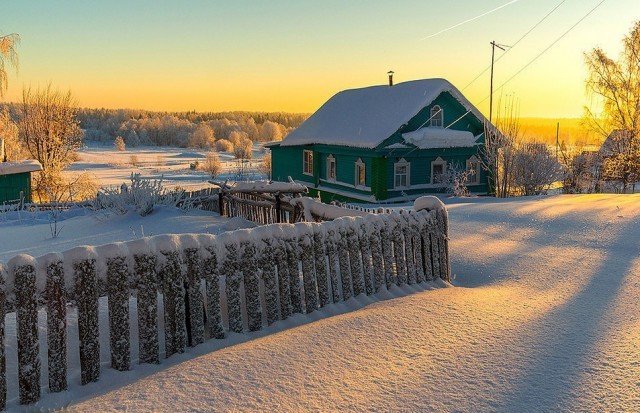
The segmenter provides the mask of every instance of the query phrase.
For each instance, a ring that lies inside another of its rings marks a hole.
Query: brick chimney
[[[388,74],[389,86],[393,86],[393,78],[394,72],[392,71],[390,71],[386,74]]]

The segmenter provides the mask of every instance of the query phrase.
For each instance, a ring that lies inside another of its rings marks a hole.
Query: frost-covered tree
[[[208,124],[204,123],[200,123],[196,128],[192,134],[189,140],[189,147],[205,149],[214,147],[215,142],[214,131]]]
[[[233,150],[233,143],[228,140],[224,139],[220,139],[215,142],[216,151],[221,152],[232,152]]]
[[[216,178],[220,174],[222,170],[222,165],[219,157],[216,152],[210,151],[212,152],[207,153],[205,160],[202,164],[201,167],[204,171],[210,174],[212,178]]]
[[[267,120],[261,125],[260,130],[260,140],[265,142],[282,140],[283,134],[282,125],[272,121]]]
[[[513,158],[513,184],[520,194],[527,195],[534,195],[539,194],[546,190],[555,182],[562,180],[564,177],[564,170],[545,144],[535,143],[523,143],[518,146]]]
[[[8,83],[7,64],[17,69],[18,65],[18,56],[16,48],[20,41],[19,35],[15,33],[0,36],[0,97],[3,97],[8,87]]]
[[[589,75],[586,82],[587,90],[592,99],[593,107],[585,107],[585,123],[592,130],[607,138],[603,147],[605,159],[602,171],[603,179],[619,181],[625,191],[628,184],[640,177],[640,20],[633,25],[629,33],[622,40],[623,49],[617,60],[612,59],[599,47],[584,55]]]
[[[126,149],[125,141],[124,140],[121,136],[117,136],[115,140],[114,141],[114,145],[117,151],[125,151]]]

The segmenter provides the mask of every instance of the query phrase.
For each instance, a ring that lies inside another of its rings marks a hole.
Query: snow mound
[[[472,147],[476,145],[477,138],[470,131],[462,131],[450,129],[433,127],[425,127],[412,132],[402,134],[402,137],[406,143],[412,144],[421,149],[451,148],[458,147]]]

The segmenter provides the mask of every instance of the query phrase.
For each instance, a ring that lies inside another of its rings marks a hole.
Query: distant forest
[[[159,112],[131,109],[102,109],[82,108],[77,111],[76,119],[84,133],[84,141],[111,143],[119,136],[123,139],[127,147],[146,145],[206,148],[225,147],[227,142],[234,146],[241,141],[263,142],[280,140],[304,121],[310,114],[254,112],[235,111],[231,112]],[[18,119],[20,105],[13,103],[8,103],[0,106],[5,106],[14,120]]]

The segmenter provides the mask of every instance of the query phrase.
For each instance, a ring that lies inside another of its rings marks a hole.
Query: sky
[[[18,101],[23,87],[50,84],[73,93],[80,106],[178,111],[225,111],[230,110],[312,112],[339,90],[387,83],[387,70],[395,70],[395,82],[424,78],[443,77],[462,89],[491,62],[490,41],[511,45],[563,0],[399,0],[391,1],[331,0],[211,1],[112,0],[108,1],[24,0],[18,1],[0,0],[0,32],[21,34],[19,73],[11,73],[6,101]],[[520,115],[555,118],[580,116],[588,99],[584,85],[586,74],[583,53],[600,46],[614,58],[620,51],[622,38],[640,18],[639,0],[606,0],[597,10],[546,53],[498,91],[495,97],[513,96],[520,106]],[[495,85],[500,86],[594,7],[601,0],[565,0],[559,8],[495,65]],[[483,112],[488,113],[489,72],[462,91]],[[432,37],[427,36],[508,3],[512,3],[488,15]]]

